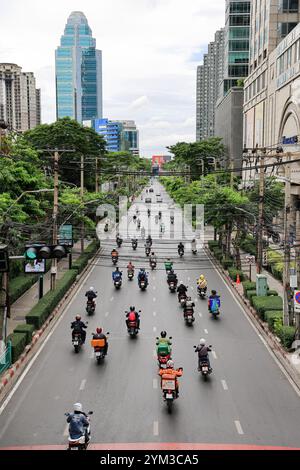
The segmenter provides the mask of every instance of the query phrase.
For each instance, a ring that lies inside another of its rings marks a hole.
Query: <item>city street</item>
[[[75,295],[11,398],[0,410],[0,447],[67,444],[68,436],[65,412],[71,412],[74,402],[82,402],[85,411],[94,411],[91,421],[92,443],[153,443],[157,442],[246,444],[299,447],[300,437],[300,417],[299,396],[275,361],[229,289],[202,250],[194,257],[187,242],[185,256],[181,260],[177,254],[178,239],[159,238],[157,231],[153,236],[153,249],[159,258],[158,269],[152,273],[141,240],[135,253],[129,240],[125,240],[120,250],[119,266],[123,271],[123,286],[118,292],[112,282],[113,266],[109,255],[115,243],[105,242],[102,254],[96,259],[90,273]],[[175,401],[172,414],[168,414],[161,392],[155,350],[155,339],[163,329],[173,338],[173,359],[176,367],[183,367],[183,376],[179,379],[180,387],[179,399]],[[175,294],[169,292],[163,263],[169,255],[174,261],[174,268],[179,280],[189,286],[189,293],[196,301],[195,322],[192,327],[186,326]],[[207,301],[197,298],[196,280],[202,272],[206,275],[209,290],[216,289],[221,297],[221,314],[219,320],[213,320],[207,310]],[[197,357],[193,348],[203,336],[213,348],[210,358],[213,372],[205,383],[197,370]],[[88,321],[87,340],[78,355],[72,348],[70,323],[79,312]],[[95,361],[90,339],[97,326],[110,333],[108,355],[100,366]],[[131,304],[141,311],[141,328],[137,339],[130,339],[125,324],[125,312]],[[127,278],[126,267],[130,259],[135,266],[137,275],[139,267],[146,267],[149,274],[149,285],[145,293],[139,290],[136,277],[131,283]],[[98,292],[96,314],[88,318],[85,312],[85,291],[93,285]],[[154,192],[148,195],[155,201],[155,194],[160,193],[165,204],[172,203],[162,186],[154,182]],[[175,209],[175,236],[180,232],[180,209]],[[152,205],[151,221],[154,226],[154,217],[160,207]],[[170,214],[163,212],[163,221],[168,228]],[[147,215],[142,211],[142,224],[146,229]],[[138,233],[132,220],[129,234]]]

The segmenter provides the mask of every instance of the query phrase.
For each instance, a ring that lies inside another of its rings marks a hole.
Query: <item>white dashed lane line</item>
[[[199,313],[199,316],[202,317],[203,316],[202,313]]]
[[[158,436],[159,434],[159,425],[158,421],[154,421],[153,426],[153,434],[154,436]]]
[[[156,300],[156,297],[153,297],[153,302],[157,301]]]
[[[215,351],[213,349],[212,354],[215,360],[216,358],[217,360],[217,355]]]
[[[114,299],[114,297],[111,297],[110,301],[112,302]]]
[[[67,424],[64,431],[63,436],[68,436],[69,434],[69,424]]]
[[[155,377],[155,379],[153,379],[153,389],[157,389],[158,387],[158,381]]]
[[[106,312],[105,315],[106,318],[109,314],[109,312]]]
[[[224,390],[226,390],[227,392],[228,388],[227,384],[225,380],[221,380],[222,385]]]
[[[206,329],[204,329],[205,334],[208,334],[208,330]]]
[[[86,383],[86,379],[83,379],[81,383],[80,388],[81,391],[84,390]]]
[[[240,423],[241,422],[237,420],[233,422],[235,422],[235,424],[238,434],[243,435],[244,435],[244,432]]]
[[[154,325],[153,330],[154,334],[157,330],[157,329]]]
[[[158,314],[154,311],[153,314],[154,317]]]

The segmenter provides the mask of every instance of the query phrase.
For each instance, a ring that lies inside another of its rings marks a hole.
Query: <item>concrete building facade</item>
[[[40,89],[36,89],[36,81],[33,72],[22,72],[22,68],[16,64],[4,63],[0,65],[0,119],[5,121],[8,125],[9,129],[23,132],[33,128],[41,123],[41,96]]]

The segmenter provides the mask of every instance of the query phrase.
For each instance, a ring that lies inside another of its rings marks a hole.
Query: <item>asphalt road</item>
[[[64,413],[72,410],[72,403],[82,402],[86,411],[93,410],[92,423],[92,443],[184,442],[189,443],[220,443],[289,446],[300,447],[300,416],[299,397],[272,357],[229,290],[202,251],[194,257],[187,247],[184,259],[178,260],[176,240],[159,239],[157,230],[153,247],[160,260],[157,271],[149,273],[149,286],[146,292],[139,291],[136,278],[132,283],[127,280],[125,267],[131,258],[136,267],[146,266],[144,248],[140,245],[136,253],[132,251],[130,243],[125,242],[120,251],[120,263],[125,275],[121,291],[115,291],[111,277],[113,269],[110,258],[113,243],[106,242],[103,256],[98,259],[87,279],[71,301],[63,316],[5,408],[1,407],[0,424],[0,446],[49,445],[67,443],[67,429]],[[175,294],[169,292],[162,263],[167,256],[174,258],[174,266],[179,278],[189,285],[190,295],[196,299],[196,278],[203,272],[207,277],[209,289],[215,288],[221,296],[222,307],[220,320],[212,320],[207,311],[207,302],[199,299],[196,304],[196,320],[192,328],[186,326]],[[77,355],[72,348],[70,323],[78,312],[85,318],[85,292],[92,284],[98,291],[96,315],[88,318],[87,340],[98,325],[110,332],[108,355],[103,364],[97,366],[89,340]],[[154,357],[156,336],[164,329],[173,337],[173,357],[176,367],[183,366],[183,375],[180,379],[180,398],[175,402],[172,415],[168,414],[161,394],[157,363]],[[208,381],[204,382],[197,371],[197,357],[193,348],[202,336],[214,347],[210,356],[213,372]],[[129,338],[125,325],[125,311],[131,304],[142,310],[140,335],[134,340]],[[180,211],[175,209],[175,226],[176,238],[180,238]],[[164,190],[155,183],[156,191],[161,193],[165,202],[170,202]],[[141,209],[142,226],[149,222],[145,212]],[[138,232],[132,220],[130,227],[130,235]],[[164,213],[163,220],[168,231],[169,216]],[[154,224],[154,207],[151,218]]]

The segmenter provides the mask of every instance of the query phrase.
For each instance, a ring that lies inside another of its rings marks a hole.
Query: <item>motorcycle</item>
[[[182,293],[179,297],[179,302],[181,307],[184,308],[186,304],[187,295]]]
[[[134,272],[135,271],[132,270],[128,271],[127,276],[128,274],[128,278],[131,282],[133,280],[134,276]]]
[[[107,353],[105,351],[105,340],[103,339],[92,339],[91,341],[91,345],[94,349],[94,357],[98,364],[104,359]],[[108,331],[106,334],[106,336],[110,334]]]
[[[163,393],[163,397],[166,402],[168,411],[168,414],[172,412],[173,403],[175,399],[177,399],[176,381],[175,377],[166,374],[165,378],[163,377],[162,376],[161,387]],[[182,368],[178,369],[182,371]]]
[[[201,373],[204,378],[205,382],[207,379],[209,374],[210,375],[212,373],[212,369],[209,367],[209,363],[208,363],[207,359],[204,358],[200,360],[200,365],[198,369],[200,373]],[[209,348],[213,347],[210,344]],[[196,349],[196,346],[194,346],[194,349]]]
[[[175,224],[174,223],[174,218],[170,218],[171,225]]]
[[[177,284],[173,281],[170,281],[169,284],[169,289],[171,293],[175,293],[176,291]]]
[[[70,435],[69,434],[68,441],[68,449],[66,450],[87,450],[90,440],[90,423],[89,425],[86,429],[86,433],[79,438],[75,439],[71,439]],[[88,416],[93,414],[93,411],[89,411],[87,415],[88,415],[87,418],[89,422],[90,420]],[[69,417],[70,413],[69,413],[65,413],[65,416]],[[87,440],[86,438],[87,435]]]
[[[187,325],[190,326],[192,325],[195,320],[194,316],[194,312],[193,308],[187,308],[184,312],[184,319]]]
[[[136,334],[137,336],[139,330],[138,330],[136,321],[129,321],[127,326],[128,332],[131,338],[136,337]]]
[[[165,368],[168,361],[171,360],[172,352],[170,347],[169,349],[169,353],[161,354],[158,353],[157,356],[158,365],[160,369]],[[159,339],[160,338],[156,337],[156,340],[159,341]],[[169,337],[170,341],[172,338],[173,337]],[[157,344],[158,346],[158,343]]]
[[[132,241],[132,247],[134,251],[137,249],[138,243],[137,241]]]
[[[178,255],[179,253],[180,258],[184,256],[184,251],[185,250],[182,249],[178,250]]]
[[[121,288],[122,284],[122,279],[120,278],[116,280],[115,279],[114,284],[115,288],[118,290]]]
[[[145,253],[147,257],[150,255],[150,251],[151,251],[150,247],[146,247],[145,249]]]
[[[150,261],[150,266],[153,271],[155,269],[157,265],[156,261]]]
[[[93,315],[95,311],[95,302],[93,300],[89,299],[87,300],[86,311],[88,315]]]
[[[75,353],[78,353],[83,343],[81,333],[79,332],[74,332],[72,336],[72,344],[74,347]]]
[[[118,256],[113,256],[112,258],[112,262],[115,266],[118,262]]]
[[[209,310],[213,317],[213,318],[217,319],[220,314],[220,311],[218,307],[216,308],[214,309],[216,310],[211,310],[211,309]]]
[[[206,295],[206,290],[207,290],[206,288],[202,288],[199,286],[198,285],[197,290],[198,294],[201,299],[205,299]]]
[[[124,241],[120,238],[119,237],[116,241],[118,247],[120,248],[123,242]]]
[[[139,286],[142,291],[145,291],[147,287],[147,282],[145,280],[141,280],[139,283]]]

